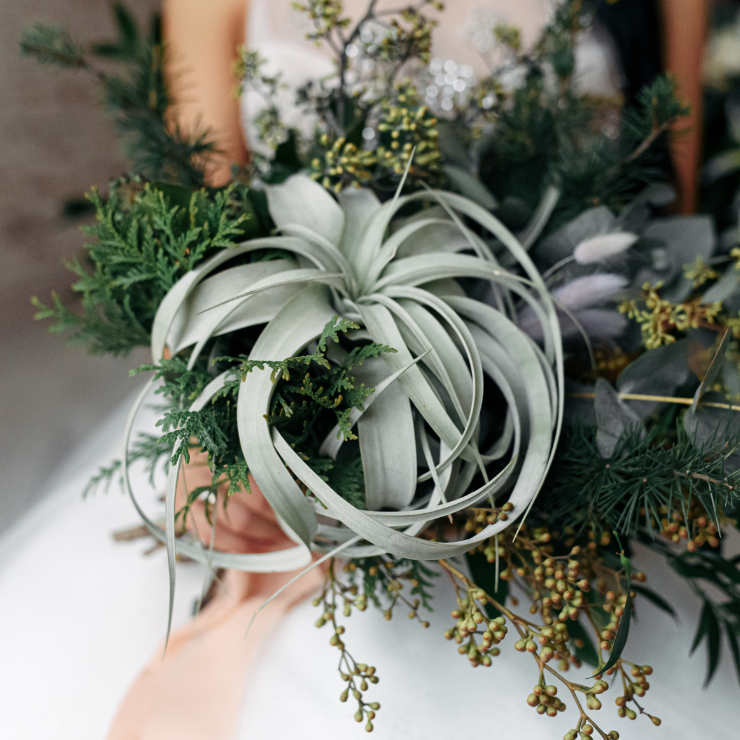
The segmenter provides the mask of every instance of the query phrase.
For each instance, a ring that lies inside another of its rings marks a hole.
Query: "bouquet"
[[[489,75],[446,90],[433,85],[442,63],[431,55],[433,26],[426,1],[392,15],[369,10],[354,26],[336,0],[310,0],[295,7],[311,21],[310,38],[336,52],[336,75],[290,90],[247,48],[236,65],[240,88],[262,97],[254,159],[223,188],[209,187],[203,172],[214,147],[205,131],[188,137],[171,123],[159,24],[144,36],[127,10],[117,5],[118,41],[82,48],[62,28],[29,28],[21,47],[37,59],[96,73],[125,144],[134,172],[89,195],[96,216],[83,262],[71,262],[83,310],[35,300],[39,316],[95,352],[124,353],[141,344],[152,349],[151,380],[131,413],[123,459],[98,473],[90,486],[107,485],[118,472],[151,534],[168,548],[172,605],[178,553],[223,568],[261,572],[328,567],[324,586],[314,602],[340,658],[341,701],[355,701],[355,719],[371,731],[379,708],[371,694],[377,669],[352,658],[343,622],[354,609],[381,608],[388,619],[402,609],[424,626],[438,575],[451,577],[457,594],[445,636],[473,666],[490,666],[508,644],[531,659],[536,683],[526,702],[542,716],[572,711],[573,727],[565,738],[618,738],[596,715],[608,690],[621,717],[651,716],[642,704],[652,670],[625,651],[634,611],[646,599],[672,615],[658,584],[631,567],[634,542],[659,552],[704,601],[694,646],[707,641],[711,681],[725,640],[740,675],[740,573],[737,560],[724,556],[720,532],[735,526],[738,497],[740,286],[738,235],[718,241],[710,217],[664,215],[673,198],[666,145],[673,125],[685,113],[668,78],[657,78],[631,107],[583,95],[578,91],[574,49],[585,18],[580,0],[559,4],[537,45],[524,50],[517,28],[499,24],[490,30],[499,50]],[[186,527],[194,505],[203,504],[212,529],[233,498],[250,496],[255,482],[294,545],[273,553],[237,553],[215,550],[212,536],[197,537]],[[167,468],[163,527],[143,514],[127,474],[134,461]],[[167,401],[158,421],[161,433],[132,436],[133,421],[152,388]],[[176,497],[180,469],[196,452],[206,455],[212,482]],[[283,111],[286,94],[311,122],[308,133],[289,126]],[[99,58],[119,61],[120,76],[98,68]],[[567,676],[589,664],[584,684]]]

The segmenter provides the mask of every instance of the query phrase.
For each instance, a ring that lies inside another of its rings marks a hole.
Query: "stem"
[[[339,68],[339,83],[337,107],[337,118],[341,135],[344,131],[345,104],[346,82],[345,76],[347,69],[347,46],[355,41],[359,35],[363,25],[373,17],[378,0],[371,0],[365,13],[352,30],[346,41],[342,38],[343,45],[341,50],[335,49],[338,54]]]

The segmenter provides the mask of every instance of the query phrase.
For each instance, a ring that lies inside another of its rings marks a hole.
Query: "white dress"
[[[56,477],[56,489],[0,539],[0,737],[4,740],[102,740],[122,697],[163,640],[167,609],[167,567],[163,550],[144,556],[150,542],[115,543],[111,533],[138,523],[132,504],[115,488],[82,501],[81,490],[97,467],[119,456],[121,436],[128,410],[127,404],[100,426],[90,440]],[[474,670],[441,635],[452,624],[448,612],[455,605],[446,579],[440,577],[428,631],[399,614],[390,624],[374,608],[347,619],[345,641],[356,659],[376,665],[381,680],[366,696],[381,703],[374,734],[382,740],[447,740],[467,735],[557,740],[575,724],[572,708],[552,720],[538,715],[525,702],[538,677],[533,661],[506,644],[491,668]],[[636,564],[649,575],[651,584],[676,607],[680,619],[675,623],[642,600],[625,655],[655,667],[645,702],[646,709],[664,720],[658,730],[643,716],[634,722],[616,718],[613,689],[602,696],[604,708],[595,716],[605,730],[617,729],[624,739],[711,737],[715,740],[730,740],[739,736],[738,690],[729,655],[725,655],[713,684],[703,692],[704,648],[687,657],[700,606],[687,586],[651,554],[640,552]],[[337,651],[328,645],[328,633],[313,626],[318,613],[308,602],[289,613],[250,668],[237,740],[299,737],[303,740],[346,740],[365,732],[352,718],[352,707],[338,702],[343,685],[336,671]],[[297,70],[296,62],[326,64],[298,40],[296,32],[276,34],[274,14],[283,11],[274,0],[254,3],[250,32],[266,56]],[[201,590],[204,569],[194,563],[179,564],[175,624],[185,623]],[[142,470],[133,473],[133,484],[152,513],[161,512],[157,489],[151,489]],[[144,414],[141,425],[151,427],[154,416]]]

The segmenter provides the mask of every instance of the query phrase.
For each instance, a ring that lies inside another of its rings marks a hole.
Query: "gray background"
[[[144,353],[129,358],[89,357],[81,347],[67,346],[61,338],[47,335],[47,326],[32,319],[31,295],[47,299],[52,289],[69,299],[71,278],[62,261],[79,254],[83,240],[77,225],[61,217],[63,200],[81,195],[93,184],[103,185],[125,171],[110,122],[99,111],[95,84],[81,73],[40,66],[31,59],[19,57],[18,42],[22,29],[33,21],[62,23],[81,41],[111,38],[113,29],[109,4],[96,0],[5,0],[0,7],[0,531],[6,528],[53,484],[54,473],[112,409],[133,392],[137,383],[128,378],[128,368],[141,362]],[[159,3],[155,0],[127,0],[143,23]]]

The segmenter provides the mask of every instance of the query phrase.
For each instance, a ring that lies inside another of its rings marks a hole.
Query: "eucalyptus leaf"
[[[597,423],[597,445],[601,456],[607,459],[611,457],[624,433],[631,429],[642,429],[642,422],[638,415],[633,411],[620,399],[618,394],[604,378],[598,378],[595,387],[594,405]]]
[[[650,224],[643,234],[645,238],[661,242],[668,253],[669,270],[664,279],[666,287],[662,292],[663,297],[675,303],[682,301],[689,295],[692,289],[692,281],[683,276],[683,266],[693,262],[698,257],[702,257],[706,263],[713,254],[718,243],[713,223],[710,217],[705,215],[695,215],[693,216],[675,216],[657,220]]]
[[[536,249],[536,256],[547,264],[554,264],[567,257],[571,256],[577,245],[588,239],[608,233],[617,229],[617,219],[607,206],[598,206],[587,210],[543,240]]]
[[[686,383],[691,374],[688,366],[690,339],[682,339],[668,345],[664,345],[647,351],[627,366],[620,374],[616,383],[619,393],[664,396],[672,396],[678,388]],[[628,401],[623,402],[640,417],[644,418],[654,411],[659,404],[651,401]]]
[[[702,295],[702,303],[724,302],[737,293],[740,288],[740,273],[734,265],[725,270],[725,271],[718,281],[709,287]]]

